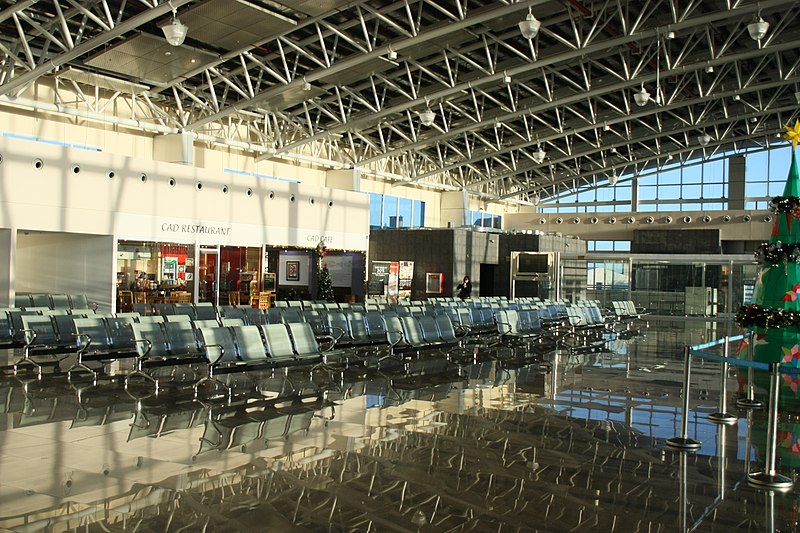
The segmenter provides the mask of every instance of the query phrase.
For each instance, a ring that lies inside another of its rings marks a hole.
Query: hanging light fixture
[[[312,87],[311,83],[306,80],[304,76],[303,81],[303,91],[311,91]]]
[[[541,26],[541,22],[536,19],[529,7],[529,12],[524,20],[518,23],[519,30],[524,37],[529,40],[533,39],[537,34]]]
[[[429,107],[419,113],[420,123],[425,126],[431,126],[435,120],[436,116],[435,112],[433,112]]]
[[[634,94],[634,100],[638,106],[645,106],[649,102],[650,98],[650,94],[645,88],[643,84],[640,91]]]
[[[538,192],[534,194],[532,198],[532,201],[535,206],[537,206],[540,204],[541,200],[541,198]]]
[[[188,33],[189,27],[181,23],[177,17],[177,13],[176,8],[172,6],[171,2],[169,2],[170,7],[172,7],[172,22],[162,27],[162,30],[168,43],[173,46],[178,46],[182,45]]]
[[[616,173],[616,171],[614,171],[611,176],[608,177],[608,183],[613,186],[614,185],[618,182],[619,178],[619,177]]]
[[[712,138],[711,136],[704,132],[704,133],[700,135],[697,137],[698,143],[702,146],[706,146],[711,142]]]
[[[747,25],[747,29],[750,36],[754,40],[758,41],[762,40],[765,36],[769,28],[769,23],[762,18],[759,13],[757,20]]]
[[[533,160],[538,164],[539,164],[543,163],[546,157],[546,153],[541,146],[540,144],[537,151],[532,156]]]

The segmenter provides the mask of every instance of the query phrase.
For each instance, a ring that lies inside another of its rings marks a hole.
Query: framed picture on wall
[[[299,281],[300,277],[300,261],[286,261],[286,281]]]

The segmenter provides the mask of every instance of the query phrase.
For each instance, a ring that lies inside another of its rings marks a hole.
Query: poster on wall
[[[369,295],[378,296],[386,296],[386,285],[388,284],[389,272],[391,263],[388,261],[373,261],[370,266],[370,271],[367,290]]]
[[[398,299],[411,300],[411,288],[413,277],[414,261],[399,261],[399,284]]]
[[[309,282],[309,259],[308,255],[291,254],[281,254],[279,260],[279,285],[307,286]]]
[[[387,293],[390,298],[397,298],[399,291],[399,262],[393,260],[390,264],[387,288]]]
[[[300,277],[300,261],[286,261],[285,265],[286,267],[286,281],[299,281]]]

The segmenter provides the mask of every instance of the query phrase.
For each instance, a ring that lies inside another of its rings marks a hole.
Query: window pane
[[[384,227],[396,227],[397,215],[398,198],[394,196],[385,195],[384,200],[383,223]]]
[[[413,204],[414,208],[414,219],[413,226],[418,227],[424,227],[425,223],[425,202],[417,200],[415,200]]]
[[[399,216],[398,220],[397,227],[410,227],[412,220],[412,200],[405,198],[399,198]]]
[[[382,195],[374,193],[369,193],[370,199],[370,228],[380,228],[382,225],[382,202],[383,198]]]

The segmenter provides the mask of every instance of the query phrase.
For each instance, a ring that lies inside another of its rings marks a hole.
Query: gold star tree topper
[[[784,135],[784,139],[791,142],[794,150],[800,141],[800,120],[796,120],[794,127],[788,125],[784,126],[787,131]]]

